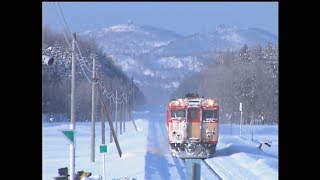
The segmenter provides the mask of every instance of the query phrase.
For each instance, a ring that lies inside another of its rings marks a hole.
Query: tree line
[[[71,65],[72,53],[70,45],[71,45],[72,41],[71,37],[66,37],[61,33],[52,31],[49,27],[43,27],[42,32],[42,54],[45,55],[52,56],[55,60],[52,66],[42,64],[42,113],[58,114],[62,114],[70,119],[71,97]],[[75,107],[77,116],[77,120],[86,120],[91,118],[91,98],[92,84],[87,79],[84,73],[85,72],[88,78],[92,78],[92,72],[88,71],[85,66],[92,71],[92,60],[89,58],[92,53],[95,54],[97,67],[99,74],[102,78],[106,89],[115,91],[117,89],[118,93],[127,92],[132,89],[131,79],[117,66],[112,58],[106,55],[93,39],[85,39],[81,37],[76,37],[79,48],[83,57],[86,57],[86,62],[84,65],[83,61],[79,61],[79,57],[77,56],[76,72]],[[145,102],[145,98],[143,92],[133,83],[135,105],[144,104]],[[100,109],[101,104],[97,103],[97,109]],[[68,39],[69,44],[67,43],[66,38]]]
[[[234,51],[221,51],[215,54],[207,67],[199,73],[186,77],[177,90],[172,94],[172,98],[180,97],[189,92],[196,92],[206,98],[213,98],[217,99],[220,105],[220,117],[222,122],[235,123],[239,123],[240,117],[239,104],[242,103],[243,113],[243,123],[246,124],[252,123],[257,124],[263,124],[278,123],[278,92],[278,44],[269,44],[264,47],[259,46],[249,47],[245,44],[240,50]]]

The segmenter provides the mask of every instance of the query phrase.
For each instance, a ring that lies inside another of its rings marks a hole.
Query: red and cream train
[[[185,97],[171,100],[167,105],[167,112],[166,123],[168,134],[169,143],[171,147],[171,151],[172,155],[177,157],[184,158],[207,158],[212,157],[216,149],[216,146],[218,142],[219,132],[219,107],[217,101],[213,99],[200,98],[198,94],[187,93]]]

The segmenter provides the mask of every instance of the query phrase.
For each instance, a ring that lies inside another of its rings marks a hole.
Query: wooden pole
[[[123,129],[124,127],[123,132],[125,132],[125,126],[127,119],[128,112],[128,108],[127,95],[125,99],[125,105],[124,114],[125,118],[124,116],[124,120]]]
[[[112,116],[113,118],[112,109],[112,97],[110,97],[109,101],[110,99],[110,112],[111,122],[113,125],[113,120]],[[109,134],[110,139],[110,143],[114,142],[113,141],[113,138],[111,128],[110,131],[110,136]],[[110,82],[110,85],[111,93],[113,93],[112,88],[112,82]]]
[[[118,112],[118,105],[117,100],[118,102],[117,95],[117,88],[116,90],[115,105],[115,124],[116,128],[115,131],[117,136],[118,126],[117,120],[118,116],[117,118]]]
[[[102,144],[105,144],[105,124],[104,115],[103,102],[102,104],[103,97],[101,97],[103,94],[102,95],[100,94],[101,109],[101,119],[102,125],[101,123],[102,127]],[[100,79],[101,81],[99,82],[102,82],[102,79]]]
[[[71,93],[71,116],[70,129],[75,130],[76,128],[75,123],[76,119],[75,108],[75,86],[76,64],[75,51],[76,33],[73,33],[72,53],[72,68]],[[73,180],[74,180],[75,172],[75,147],[73,142],[71,145],[70,143],[70,179]]]
[[[115,141],[116,146],[118,151],[118,153],[120,157],[122,156],[122,152],[120,146],[118,142],[117,135],[116,137],[115,131],[113,127],[113,124],[112,123],[110,114],[106,114],[107,119],[109,123],[110,129],[113,135],[113,137]],[[106,104],[105,106],[104,99],[102,100],[104,111],[105,112],[107,113]],[[98,89],[100,94],[101,95],[102,95],[102,91],[100,85]]]
[[[118,105],[120,105],[119,109],[120,109],[119,119],[120,127],[120,136],[122,133],[122,117],[123,119],[122,112],[123,106],[123,102]]]
[[[91,118],[92,122],[91,135],[91,158],[91,162],[95,162],[95,84],[96,80],[95,73],[95,65],[96,61],[95,59],[95,55],[92,54],[93,60],[93,67],[92,76],[94,84],[93,82],[92,85],[92,109]]]
[[[130,109],[131,107],[130,118],[136,130],[137,131],[138,131],[135,123],[134,122],[132,115],[132,112],[134,108],[134,91],[133,80],[133,76],[132,79],[132,90],[131,88],[132,94],[132,100],[131,105]]]

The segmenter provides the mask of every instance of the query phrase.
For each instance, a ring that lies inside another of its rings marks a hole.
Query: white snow
[[[108,32],[110,31],[115,32],[128,32],[135,31],[137,30],[136,26],[127,24],[120,24],[118,25],[113,26],[106,28],[103,29]]]
[[[245,41],[245,39],[238,34],[234,32],[231,33],[221,37],[223,39],[225,39],[236,44],[243,44]]]
[[[147,43],[149,45],[153,47],[158,47],[167,45],[171,42],[169,41],[156,41]]]
[[[174,81],[171,83],[174,88],[178,88],[180,84],[178,81]]]
[[[199,72],[203,66],[203,65],[196,57],[188,56],[182,57],[170,56],[168,57],[163,57],[158,60],[158,63],[165,68],[172,68],[179,69],[183,67],[185,67],[188,71],[195,72]]]
[[[144,75],[153,77],[155,75],[153,71],[149,69],[146,68],[143,72]]]
[[[163,57],[159,59],[161,60],[157,61],[162,64],[165,68],[179,68],[183,67],[183,62],[182,64],[181,60],[174,56],[172,57]]]
[[[121,67],[123,71],[127,71],[132,69],[139,68],[139,65],[137,61],[132,58],[128,56],[118,56],[116,59],[118,63]]]
[[[165,126],[166,110],[165,106],[152,107],[149,106],[133,110],[133,118],[139,130],[136,131],[131,121],[126,122],[126,130],[121,136],[118,129],[118,138],[123,156],[120,158],[117,151],[115,143],[109,143],[109,126],[106,121],[106,143],[108,150],[106,157],[106,171],[107,179],[129,178],[144,179],[169,180],[186,179],[185,165],[181,159],[173,158],[170,154]],[[216,153],[213,158],[206,159],[205,161],[216,169],[220,176],[224,179],[278,179],[278,126],[274,125],[242,125],[242,137],[239,136],[239,125],[221,124],[219,134],[219,140]],[[68,167],[70,174],[69,161],[69,143],[58,129],[68,129],[70,126],[70,122],[48,122],[44,118],[42,126],[42,172],[43,180],[49,180],[58,175],[58,168]],[[96,122],[95,145],[95,163],[90,163],[91,122],[76,122],[76,137],[75,172],[82,170],[86,172],[91,172],[93,175],[85,179],[101,179],[102,175],[102,156],[99,152],[99,146],[101,143],[101,122]],[[205,179],[209,180],[213,179],[211,173],[202,168],[201,175],[201,179]],[[260,150],[257,146],[262,139],[266,139],[272,142],[271,147],[263,146]],[[251,141],[252,135],[253,131],[253,141]]]
[[[247,29],[247,28],[235,26],[231,26],[222,25],[218,26],[215,30],[219,33],[229,33],[234,32],[240,29]]]
[[[177,81],[172,81],[171,83],[167,84],[164,85],[165,90],[166,89],[170,89],[175,88],[175,89],[179,87],[180,83]]]
[[[194,72],[200,72],[201,68],[202,70],[203,65],[197,58],[193,57],[189,57],[191,56],[185,58],[185,62],[187,66],[189,71]]]

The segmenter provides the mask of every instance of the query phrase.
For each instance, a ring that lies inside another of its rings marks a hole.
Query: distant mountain
[[[164,55],[168,56],[177,55],[185,55],[196,54],[204,51],[213,50],[240,49],[245,43],[250,47],[259,44],[263,46],[269,43],[277,43],[278,41],[277,36],[274,35],[264,30],[256,28],[242,28],[234,26],[233,27],[229,27],[221,25],[211,32],[203,33],[196,33],[176,40],[165,46],[160,47],[153,49],[150,53],[154,55]]]
[[[169,44],[173,40],[183,37],[182,36],[172,31],[166,30],[161,28],[157,28],[147,25],[138,25],[131,23],[127,24],[121,24],[95,30],[82,32],[77,35],[81,36],[85,36],[93,38],[97,40],[101,44],[104,49],[106,53],[116,55],[129,55],[145,53],[156,47],[158,47]]]
[[[256,28],[242,28],[234,26],[227,26],[221,25],[212,31],[204,33],[197,33],[187,36],[183,36],[171,31],[146,25],[139,25],[130,23],[128,24],[122,24],[95,30],[79,33],[80,36],[92,37],[96,39],[99,45],[103,47],[105,52],[130,76],[133,76],[136,83],[143,90],[147,97],[152,97],[152,100],[157,101],[153,98],[158,97],[163,101],[178,87],[182,79],[187,75],[195,72],[199,72],[204,67],[213,59],[216,51],[231,50],[235,50],[240,48],[245,44],[252,46],[259,44],[263,46],[269,43],[278,43],[278,37],[264,30]]]

